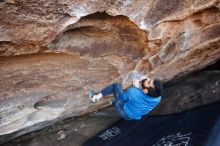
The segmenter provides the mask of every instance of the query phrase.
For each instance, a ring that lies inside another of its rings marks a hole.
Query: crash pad
[[[83,146],[220,146],[220,102],[217,103],[206,105],[175,114],[159,116],[146,116],[141,119],[143,120],[135,121],[137,120],[126,121],[121,119],[109,127],[99,133],[85,142]]]

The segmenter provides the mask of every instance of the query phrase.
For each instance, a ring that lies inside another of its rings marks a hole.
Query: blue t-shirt
[[[142,89],[133,86],[129,88],[124,92],[124,98],[127,98],[125,103],[124,106],[124,110],[126,113],[130,118],[138,120],[141,119],[142,115],[144,115],[148,113],[160,102],[161,98],[161,96],[160,96],[156,98],[150,96],[144,93]]]

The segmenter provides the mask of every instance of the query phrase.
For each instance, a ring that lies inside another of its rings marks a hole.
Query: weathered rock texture
[[[53,121],[67,117],[81,115],[109,105],[109,103],[105,100],[95,104],[88,100],[86,93],[91,89],[96,89],[97,91],[115,80],[123,81],[124,87],[130,83],[133,71],[143,72],[154,78],[158,78],[164,81],[168,81],[174,78],[202,68],[220,59],[220,0],[166,0],[111,0],[107,1],[101,0],[77,0],[73,1],[63,0],[58,1],[52,0],[0,0],[0,7],[0,92],[0,135],[7,134],[35,125],[41,128]]]
[[[220,102],[220,67],[219,70],[209,70],[196,72],[192,74],[182,77],[177,80],[173,80],[165,84],[163,96],[164,97],[161,103],[156,107],[152,113],[157,115],[170,114],[184,111],[188,109],[189,109],[203,105],[216,102]]]
[[[1,146],[49,146],[53,145],[64,146],[81,146],[89,138],[93,136],[105,128],[109,126],[114,122],[119,119],[119,117],[112,106],[80,117],[70,118],[60,122],[59,123],[39,131],[24,135],[14,140]],[[215,102],[220,101],[220,70],[207,70],[205,71],[201,71],[182,77],[177,80],[169,82],[165,85],[164,92],[164,96],[166,96],[153,112],[150,114],[166,114],[176,112],[178,112],[200,106],[206,104]],[[7,140],[11,139],[16,136],[21,134],[25,129],[16,133],[10,134],[6,136],[2,136],[2,139]]]

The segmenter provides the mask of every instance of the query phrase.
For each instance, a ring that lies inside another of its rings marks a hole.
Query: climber
[[[90,94],[90,97],[93,102],[97,102],[98,101],[103,97],[108,95],[112,93],[114,94],[114,98],[112,102],[112,104],[123,119],[128,120],[132,120],[132,119],[136,120],[140,120],[143,116],[147,114],[159,103],[161,99],[162,85],[161,81],[150,79],[146,75],[138,77],[132,80],[133,85],[126,90],[124,91],[120,83],[116,82],[108,86],[101,90],[101,92],[97,94]]]

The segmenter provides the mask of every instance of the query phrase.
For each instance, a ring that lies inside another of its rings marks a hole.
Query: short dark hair
[[[161,96],[163,88],[162,86],[162,82],[161,81],[156,79],[156,80],[153,81],[154,87],[155,88],[151,87],[145,87],[144,83],[146,79],[142,81],[142,86],[144,89],[148,89],[148,93],[146,93],[150,96],[156,98],[154,97],[158,97]]]

